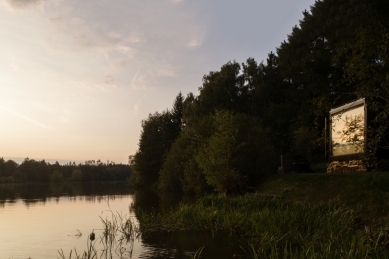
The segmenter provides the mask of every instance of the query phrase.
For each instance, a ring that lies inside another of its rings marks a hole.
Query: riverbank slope
[[[365,219],[374,219],[387,217],[389,212],[389,172],[370,172],[368,173],[346,173],[328,174],[324,173],[302,174],[276,175],[272,175],[262,184],[257,187],[257,193],[264,195],[287,197],[296,201],[304,201],[310,203],[316,203],[332,201],[334,200],[355,211],[358,216]]]

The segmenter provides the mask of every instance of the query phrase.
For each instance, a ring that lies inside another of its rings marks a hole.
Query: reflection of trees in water
[[[141,190],[137,190],[134,194],[133,203],[132,207],[136,210],[136,209],[140,209],[146,211],[158,210],[167,211],[183,202],[189,203],[194,201],[196,198],[195,196],[187,195],[183,195],[178,193],[168,192],[156,192],[152,190],[146,189]]]
[[[76,196],[82,195],[83,193],[83,188],[82,183],[69,183],[70,191],[69,195],[70,194]]]
[[[133,206],[135,210],[136,213],[136,209],[141,208],[142,210],[149,211],[157,209],[159,209],[159,197],[157,193],[151,190],[146,189],[142,190],[137,190],[134,195],[133,202]]]
[[[344,121],[343,119],[344,125],[343,130],[336,132],[341,135],[340,136],[341,141],[354,146],[357,153],[359,152],[363,152],[364,148],[364,117],[360,114],[353,116],[345,116]]]
[[[19,198],[27,206],[36,203],[45,203],[53,198],[58,202],[60,197],[66,196],[70,200],[76,201],[79,200],[84,200],[90,202],[105,202],[105,199],[112,200],[116,199],[127,198],[129,193],[130,193],[125,183],[107,184],[102,183],[100,184],[65,183],[31,184],[25,183],[27,184],[0,184],[0,207],[4,207],[6,203],[9,204],[15,203]]]
[[[52,195],[57,197],[62,195],[63,193],[64,187],[64,183],[62,182],[54,182],[50,184],[50,187]]]
[[[15,196],[14,185],[15,184],[0,184],[0,208],[3,208],[6,202],[9,203],[14,203],[16,198]],[[1,198],[4,197],[6,198]]]
[[[228,235],[218,234],[201,231],[191,231],[187,232],[183,231],[177,232],[156,232],[140,236],[142,239],[142,243],[147,244],[146,249],[141,253],[140,258],[154,258],[158,259],[167,258],[175,258],[179,259],[184,258],[188,258],[190,254],[194,254],[200,247],[205,246],[204,250],[207,255],[207,258],[231,258],[231,255],[235,255],[238,259],[242,257],[243,252],[239,245],[239,238],[231,237]],[[227,247],[226,244],[230,244]],[[223,249],[219,248],[223,247]]]

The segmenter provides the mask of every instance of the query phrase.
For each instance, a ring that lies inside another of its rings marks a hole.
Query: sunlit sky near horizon
[[[136,152],[141,130],[141,120],[146,119],[149,113],[170,109],[177,94],[181,91],[185,97],[190,91],[197,95],[204,75],[216,70],[229,61],[243,62],[251,56],[258,62],[266,60],[268,53],[276,49],[303,17],[302,12],[314,4],[314,0],[142,0],[0,0],[0,91],[0,158],[24,158],[82,162],[91,159],[127,163],[128,156]]]

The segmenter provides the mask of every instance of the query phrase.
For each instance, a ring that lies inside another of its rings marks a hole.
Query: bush
[[[201,148],[196,158],[199,168],[203,170],[203,173],[208,184],[213,187],[216,192],[228,194],[233,193],[245,192],[248,188],[253,187],[268,174],[275,171],[276,167],[275,152],[268,138],[269,131],[261,127],[257,119],[245,114],[234,114],[229,111],[216,111],[214,118],[214,122],[215,131],[209,139],[207,143]]]
[[[72,173],[72,175],[69,179],[69,181],[76,182],[81,182],[82,180],[83,175],[81,171],[82,170],[77,169],[74,169]]]
[[[63,176],[62,173],[56,170],[56,171],[53,172],[50,177],[50,181],[53,182],[63,182],[64,178],[63,180]]]

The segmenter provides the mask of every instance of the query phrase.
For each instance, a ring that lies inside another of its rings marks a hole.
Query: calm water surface
[[[0,184],[0,259],[16,258],[14,259],[59,258],[58,250],[62,249],[67,257],[72,249],[76,249],[80,253],[87,249],[87,239],[93,229],[96,234],[95,246],[100,254],[104,247],[99,243],[99,238],[102,234],[102,219],[112,219],[112,213],[118,213],[124,217],[130,217],[137,223],[136,217],[129,207],[134,204],[148,210],[169,209],[180,201],[181,197],[167,196],[159,196],[152,192],[134,192],[129,190],[124,183],[96,183],[88,184]],[[201,258],[244,258],[238,245],[245,245],[243,242],[229,238],[224,235],[214,236],[207,233],[158,233],[151,236],[142,236],[134,242],[132,252],[130,253],[132,245],[127,243],[122,258],[187,258],[200,247],[206,245]],[[113,259],[121,257],[113,251]]]

